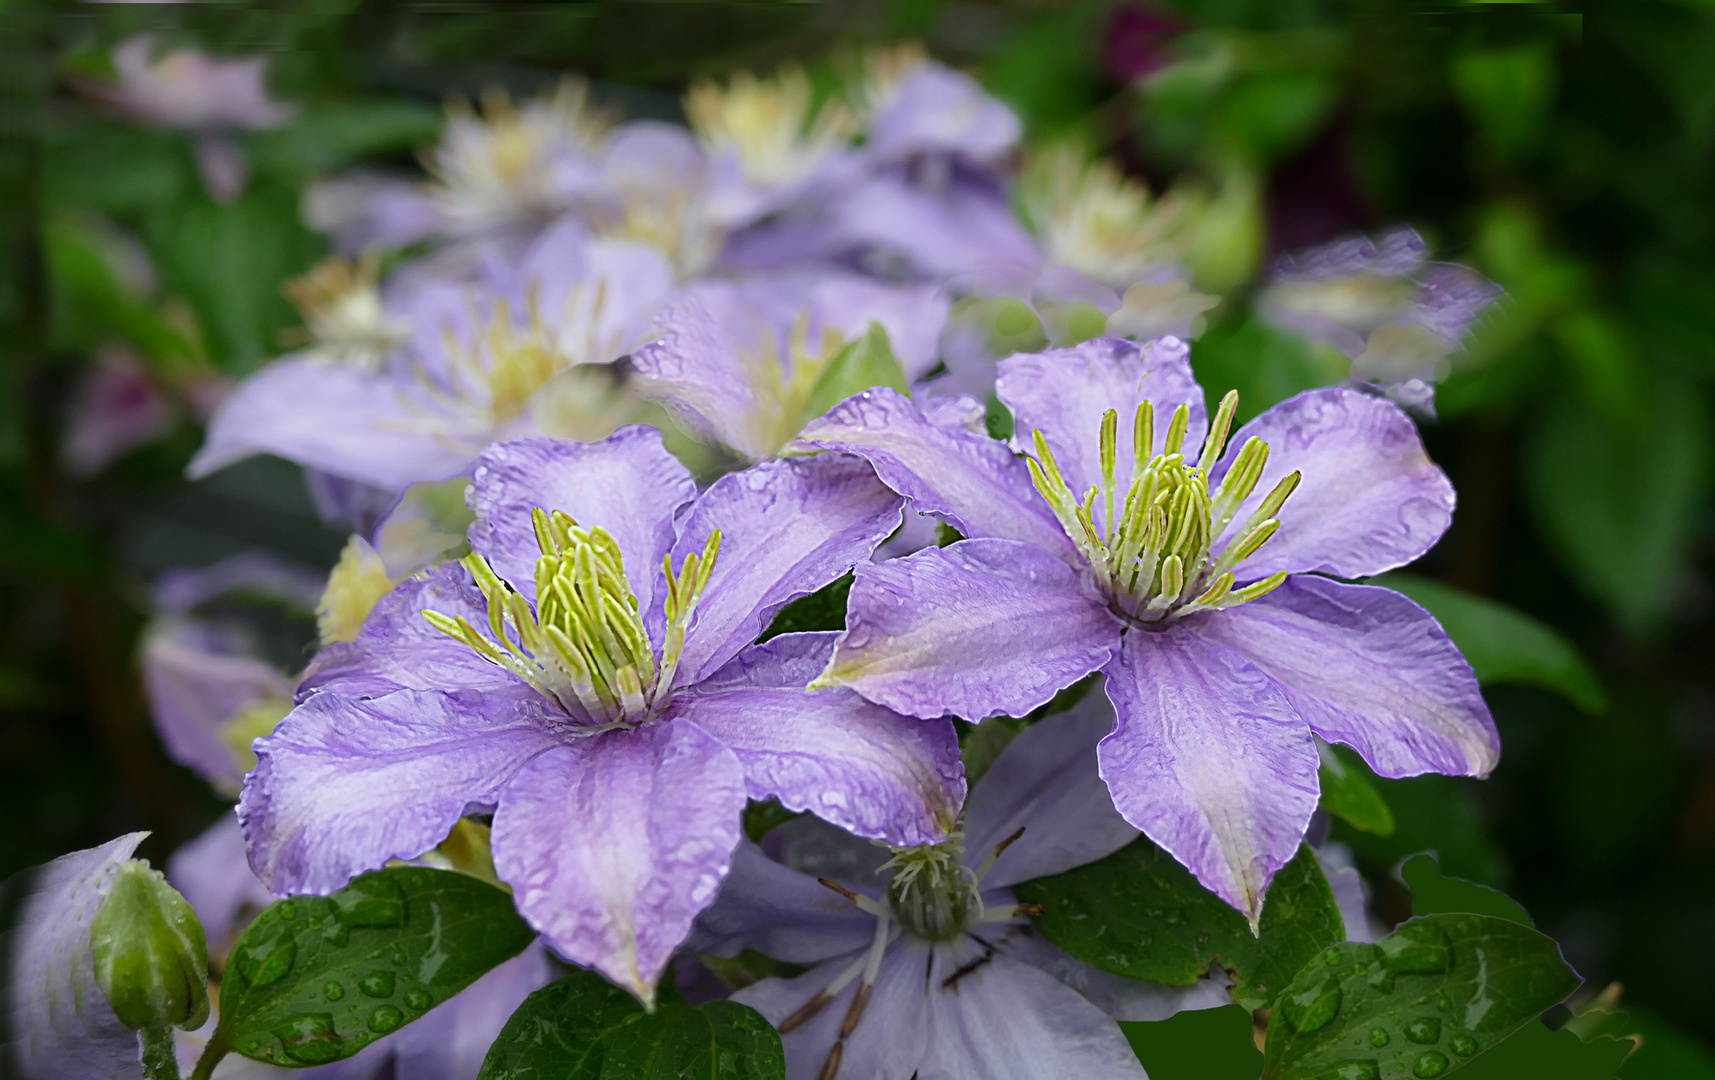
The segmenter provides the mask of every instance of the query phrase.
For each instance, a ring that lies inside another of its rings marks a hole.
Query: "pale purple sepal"
[[[713,900],[741,834],[740,815],[746,796],[742,767],[732,752],[691,723],[669,722],[635,730],[617,730],[559,746],[537,757],[513,778],[493,820],[496,870],[514,889],[523,916],[568,959],[597,969],[647,1002],[675,947],[684,939],[697,912]]]
[[[859,567],[848,600],[847,625],[824,676],[898,712],[925,718],[952,715],[975,721],[997,715],[1022,716],[1051,699],[1054,693],[1106,663],[1118,643],[1121,625],[1084,586],[1073,569],[1041,549],[1015,541],[980,539],[924,550],[908,557]]]
[[[890,170],[855,188],[831,207],[826,242],[833,254],[854,253],[859,264],[875,272],[913,275],[922,279],[943,280],[989,272],[999,267],[1029,268],[1041,265],[1042,255],[1002,193],[988,182],[974,182],[953,165],[935,162],[929,171],[939,174],[923,184]]]
[[[968,852],[980,860],[1021,827],[1024,833],[1005,849],[984,880],[985,887],[999,888],[1060,873],[1103,858],[1136,839],[1139,832],[1121,817],[1096,768],[1096,746],[1113,728],[1116,714],[1101,690],[1093,688],[1072,710],[1036,722],[1013,740],[995,761],[965,803],[964,827]]]
[[[786,634],[742,653],[723,669],[675,697],[668,716],[696,724],[733,751],[744,768],[748,795],[753,799],[776,797],[789,809],[806,811],[859,835],[900,845],[941,841],[956,818],[965,790],[956,733],[947,719],[910,721],[845,689],[803,690],[827,665],[835,633]]]
[[[393,491],[420,480],[443,479],[457,474],[470,462],[471,450],[423,428],[422,416],[399,381],[382,374],[303,357],[290,357],[276,361],[243,382],[210,421],[204,443],[186,470],[194,480],[257,453],[265,453]]]
[[[700,553],[715,529],[722,533],[714,569],[687,636],[678,674],[682,684],[708,677],[756,639],[786,602],[827,585],[864,560],[899,526],[902,499],[877,479],[874,469],[861,457],[827,453],[812,458],[769,462],[720,478],[697,499],[678,526],[671,559],[677,572],[690,554]]]
[[[1039,936],[1014,933],[1007,938],[1008,956],[1038,969],[1072,989],[1116,1021],[1151,1022],[1166,1020],[1181,1012],[1216,1008],[1232,1004],[1230,981],[1218,963],[1211,965],[1211,971],[1188,986],[1164,985],[1118,975],[1079,961]]]
[[[1027,467],[1000,442],[961,426],[934,423],[906,398],[888,389],[874,389],[848,399],[805,428],[795,447],[846,451],[868,459],[884,483],[912,501],[915,510],[943,517],[966,537],[990,537],[1022,541],[1070,559],[1076,558],[1072,545],[1031,482]]]
[[[155,35],[144,34],[128,38],[110,53],[116,81],[81,78],[78,85],[91,95],[141,123],[167,128],[196,131],[274,129],[288,122],[297,112],[296,104],[271,100],[265,84],[267,60],[263,55],[223,60],[195,48],[160,49]]]
[[[325,585],[324,576],[284,561],[265,551],[253,550],[231,556],[209,566],[194,569],[176,568],[165,572],[155,581],[152,598],[156,607],[167,612],[182,613],[231,593],[251,594],[295,608],[306,614],[312,613]]]
[[[1275,872],[1295,855],[1319,800],[1318,757],[1311,733],[1273,682],[1235,653],[1179,625],[1160,632],[1132,630],[1108,672],[1106,690],[1120,721],[1098,749],[1101,773],[1121,814],[1194,873],[1202,884],[1255,921],[1260,916],[1264,891]]]
[[[10,977],[13,1049],[24,1080],[142,1080],[138,1034],[121,1023],[96,981],[90,931],[99,904],[109,888],[113,871],[131,855],[147,833],[137,831],[97,847],[65,855],[39,869],[20,911],[12,944]]]
[[[748,949],[788,963],[815,964],[836,956],[844,956],[868,946],[875,935],[873,918],[859,911],[848,900],[819,884],[813,877],[769,858],[757,845],[742,839],[733,853],[731,871],[723,883],[716,903],[700,913],[686,947],[695,953],[731,958]],[[862,891],[874,895],[874,878],[866,889],[861,881],[855,883]]]
[[[530,521],[533,508],[564,511],[585,528],[601,527],[611,534],[623,553],[626,575],[646,619],[659,620],[665,585],[661,559],[672,545],[674,513],[697,493],[691,475],[663,446],[659,431],[639,425],[621,428],[601,443],[584,444],[538,437],[493,445],[478,457],[467,502],[479,517],[468,533],[473,551],[486,557],[498,575],[531,600],[535,599],[535,565],[541,553]]]
[[[1175,338],[1142,344],[1102,337],[1068,348],[1014,356],[1000,363],[995,393],[1013,412],[1016,423],[1015,443],[1033,455],[1031,432],[1039,429],[1049,444],[1070,489],[1079,497],[1101,483],[1100,434],[1104,412],[1117,411],[1116,489],[1121,496],[1129,488],[1134,466],[1133,434],[1135,412],[1145,399],[1153,405],[1154,453],[1161,449],[1172,413],[1181,404],[1189,405],[1189,426],[1183,449],[1192,457],[1202,444],[1208,426],[1203,392],[1190,369],[1188,345]]]
[[[1401,777],[1429,773],[1482,776],[1493,768],[1500,758],[1500,738],[1471,668],[1431,614],[1405,596],[1385,588],[1340,583],[1311,576],[1296,576],[1259,601],[1186,620],[1198,635],[1234,650],[1274,681],[1299,715],[1324,739],[1353,746],[1380,776]]]
[[[235,651],[239,645],[213,628],[181,616],[166,616],[155,621],[145,632],[140,651],[140,667],[155,728],[171,757],[211,782],[235,789],[244,776],[232,748],[222,735],[221,726],[249,706],[269,698],[291,700],[294,682],[269,662]]]
[[[340,252],[355,255],[371,248],[400,248],[432,236],[447,227],[446,215],[431,191],[419,182],[382,172],[357,170],[347,174],[312,181],[306,188],[301,203],[303,219],[309,227],[330,237]]]
[[[466,811],[492,808],[515,771],[555,744],[543,700],[518,682],[521,693],[509,696],[471,691],[401,691],[365,701],[331,693],[313,694],[286,718],[271,737],[256,741],[259,764],[247,779],[238,809],[254,870],[267,887],[279,893],[332,893],[359,873],[385,865],[389,859],[411,859],[437,845]]]
[[[1282,524],[1276,535],[1235,569],[1239,582],[1258,580],[1277,571],[1323,573],[1344,578],[1368,577],[1409,563],[1430,550],[1449,526],[1456,496],[1444,473],[1428,458],[1414,424],[1397,405],[1356,390],[1336,387],[1306,391],[1272,408],[1235,432],[1212,480],[1221,480],[1245,441],[1254,434],[1269,444],[1271,452],[1259,483],[1236,513],[1226,536],[1230,540],[1276,483],[1295,469],[1303,478],[1276,516]]]
[[[959,154],[981,164],[998,164],[1015,149],[1023,129],[1020,120],[1010,108],[989,94],[971,76],[934,61],[925,62],[903,78],[890,99],[871,120],[863,155],[878,164],[925,154]]]
[[[349,697],[375,697],[401,690],[431,691],[446,688],[508,694],[523,693],[524,683],[429,623],[422,613],[427,610],[469,620],[473,626],[487,627],[486,607],[467,570],[457,564],[444,564],[407,579],[375,603],[355,641],[330,643],[315,653],[298,686],[298,701],[315,692],[330,691]]]

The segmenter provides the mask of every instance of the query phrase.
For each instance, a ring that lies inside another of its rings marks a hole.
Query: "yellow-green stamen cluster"
[[[977,876],[963,861],[963,832],[956,830],[940,843],[909,846],[886,845],[894,854],[877,872],[893,870],[887,896],[894,915],[904,927],[919,937],[934,941],[949,940],[958,936],[972,921],[981,921],[982,911]]]
[[[1211,495],[1207,478],[1225,446],[1239,399],[1235,390],[1223,399],[1200,456],[1193,463],[1182,448],[1189,424],[1189,405],[1181,404],[1170,417],[1160,453],[1154,453],[1154,419],[1152,402],[1142,401],[1134,415],[1134,472],[1115,517],[1118,414],[1110,408],[1103,416],[1100,437],[1101,482],[1078,499],[1066,483],[1049,444],[1040,431],[1033,432],[1036,458],[1028,462],[1034,484],[1085,558],[1116,606],[1130,617],[1143,621],[1174,619],[1190,613],[1232,607],[1265,595],[1286,579],[1283,571],[1235,590],[1235,567],[1269,540],[1280,527],[1277,512],[1301,479],[1296,470],[1281,479],[1217,555],[1212,550],[1260,479],[1268,458],[1269,446],[1254,435],[1241,448],[1218,489]]]
[[[423,615],[433,625],[554,700],[581,724],[604,727],[640,722],[665,704],[697,602],[708,585],[720,544],[720,531],[712,532],[701,553],[688,554],[677,576],[666,556],[666,636],[659,667],[634,594],[625,575],[622,554],[614,538],[601,527],[585,529],[564,512],[535,509],[531,517],[541,554],[536,563],[536,608],[499,578],[483,556],[473,554],[462,560],[486,600],[490,636],[483,635],[467,619],[427,610]]]

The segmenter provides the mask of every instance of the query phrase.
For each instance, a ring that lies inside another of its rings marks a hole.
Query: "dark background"
[[[1154,5],[898,2],[829,7],[688,5],[587,8],[513,5],[61,8],[0,3],[0,683],[0,876],[135,828],[155,830],[142,852],[158,862],[222,810],[198,779],[167,761],[152,732],[134,661],[154,576],[258,545],[318,571],[330,566],[344,537],[319,524],[295,466],[261,459],[191,484],[181,474],[201,435],[186,408],[175,430],[89,479],[73,480],[57,454],[71,392],[96,349],[116,337],[138,346],[165,387],[201,370],[241,376],[275,353],[295,317],[279,286],[325,252],[296,216],[302,184],[356,162],[412,165],[415,148],[434,139],[445,97],[494,85],[534,93],[575,68],[631,116],[674,117],[689,78],[826,57],[836,47],[918,38],[944,60],[971,69],[1023,115],[1031,138],[1082,130],[1158,187],[1188,177],[1223,192],[1254,191],[1261,224],[1229,252],[1232,302],[1192,354],[1211,393],[1238,384],[1250,413],[1314,381],[1302,348],[1248,318],[1242,298],[1262,258],[1353,230],[1410,222],[1440,255],[1476,266],[1509,294],[1441,395],[1426,441],[1461,493],[1453,530],[1417,571],[1512,604],[1558,629],[1585,654],[1605,690],[1605,709],[1585,711],[1549,690],[1497,684],[1489,692],[1506,751],[1491,779],[1383,782],[1401,827],[1386,841],[1346,832],[1395,918],[1409,912],[1409,894],[1390,875],[1405,854],[1435,848],[1444,870],[1514,895],[1595,987],[1623,981],[1625,1002],[1709,1041],[1715,1034],[1715,672],[1709,387],[1715,366],[1715,2],[1618,0],[1583,5],[1199,0]],[[126,124],[73,93],[70,78],[120,40],[145,29],[220,53],[267,53],[275,96],[304,103],[292,127],[246,138],[254,174],[242,199],[221,207],[203,195],[185,135]],[[161,282],[147,303],[115,298],[78,258],[92,220],[119,225],[144,246]],[[283,664],[301,663],[314,628],[284,616],[271,624]]]

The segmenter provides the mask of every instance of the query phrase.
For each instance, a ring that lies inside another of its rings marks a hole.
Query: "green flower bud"
[[[207,992],[208,961],[205,933],[189,904],[146,860],[131,859],[116,868],[90,929],[96,979],[120,1020],[133,1029],[158,1029],[174,1026],[193,1029],[201,1025],[210,1013]]]

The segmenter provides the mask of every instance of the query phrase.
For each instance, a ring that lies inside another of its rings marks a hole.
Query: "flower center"
[[[1255,435],[1245,442],[1219,487],[1211,494],[1207,479],[1225,444],[1239,398],[1233,390],[1223,399],[1200,456],[1193,464],[1182,451],[1189,422],[1189,405],[1181,404],[1172,415],[1160,453],[1153,453],[1153,405],[1146,399],[1134,414],[1134,472],[1116,518],[1117,411],[1104,413],[1100,434],[1101,483],[1090,488],[1081,501],[1072,493],[1044,436],[1034,431],[1035,460],[1027,459],[1033,481],[1117,608],[1132,619],[1146,622],[1175,619],[1194,612],[1227,608],[1264,596],[1286,580],[1283,571],[1235,590],[1235,567],[1265,544],[1280,527],[1276,513],[1301,479],[1297,470],[1282,478],[1218,554],[1212,548],[1256,486],[1266,464],[1269,446]]]
[[[585,529],[563,512],[536,509],[531,516],[541,553],[536,566],[536,607],[500,579],[483,556],[473,554],[462,560],[486,600],[490,636],[483,635],[465,618],[425,610],[426,621],[558,703],[578,724],[600,730],[641,722],[667,704],[691,616],[711,576],[720,543],[720,531],[713,532],[701,553],[688,554],[677,576],[666,556],[666,638],[659,667],[634,594],[625,575],[622,554],[614,538],[602,528]]]
[[[712,150],[731,150],[736,154],[746,177],[759,184],[772,185],[796,180],[808,174],[823,157],[837,149],[855,133],[856,119],[848,109],[832,100],[813,113],[813,95],[809,78],[800,68],[788,67],[772,78],[760,79],[748,73],[739,73],[725,88],[709,82],[692,86],[684,104],[690,123],[700,140]]]
[[[938,843],[905,847],[889,846],[894,855],[881,869],[894,871],[886,894],[894,916],[908,932],[929,941],[947,941],[958,937],[970,923],[982,919],[978,876],[962,862],[964,848],[962,832],[954,831],[947,840]]]
[[[1039,155],[1028,165],[1020,188],[1026,211],[1053,260],[1106,284],[1124,284],[1155,267],[1173,263],[1184,245],[1180,237],[1185,216],[1182,204],[1173,197],[1153,201],[1147,187],[1124,175],[1114,161],[1088,161],[1075,143],[1063,143]]]
[[[286,283],[285,292],[303,316],[305,326],[299,335],[321,357],[367,371],[375,371],[390,352],[408,337],[408,325],[386,315],[377,286],[378,260],[371,254],[354,263],[338,255],[322,262],[303,275]]]

